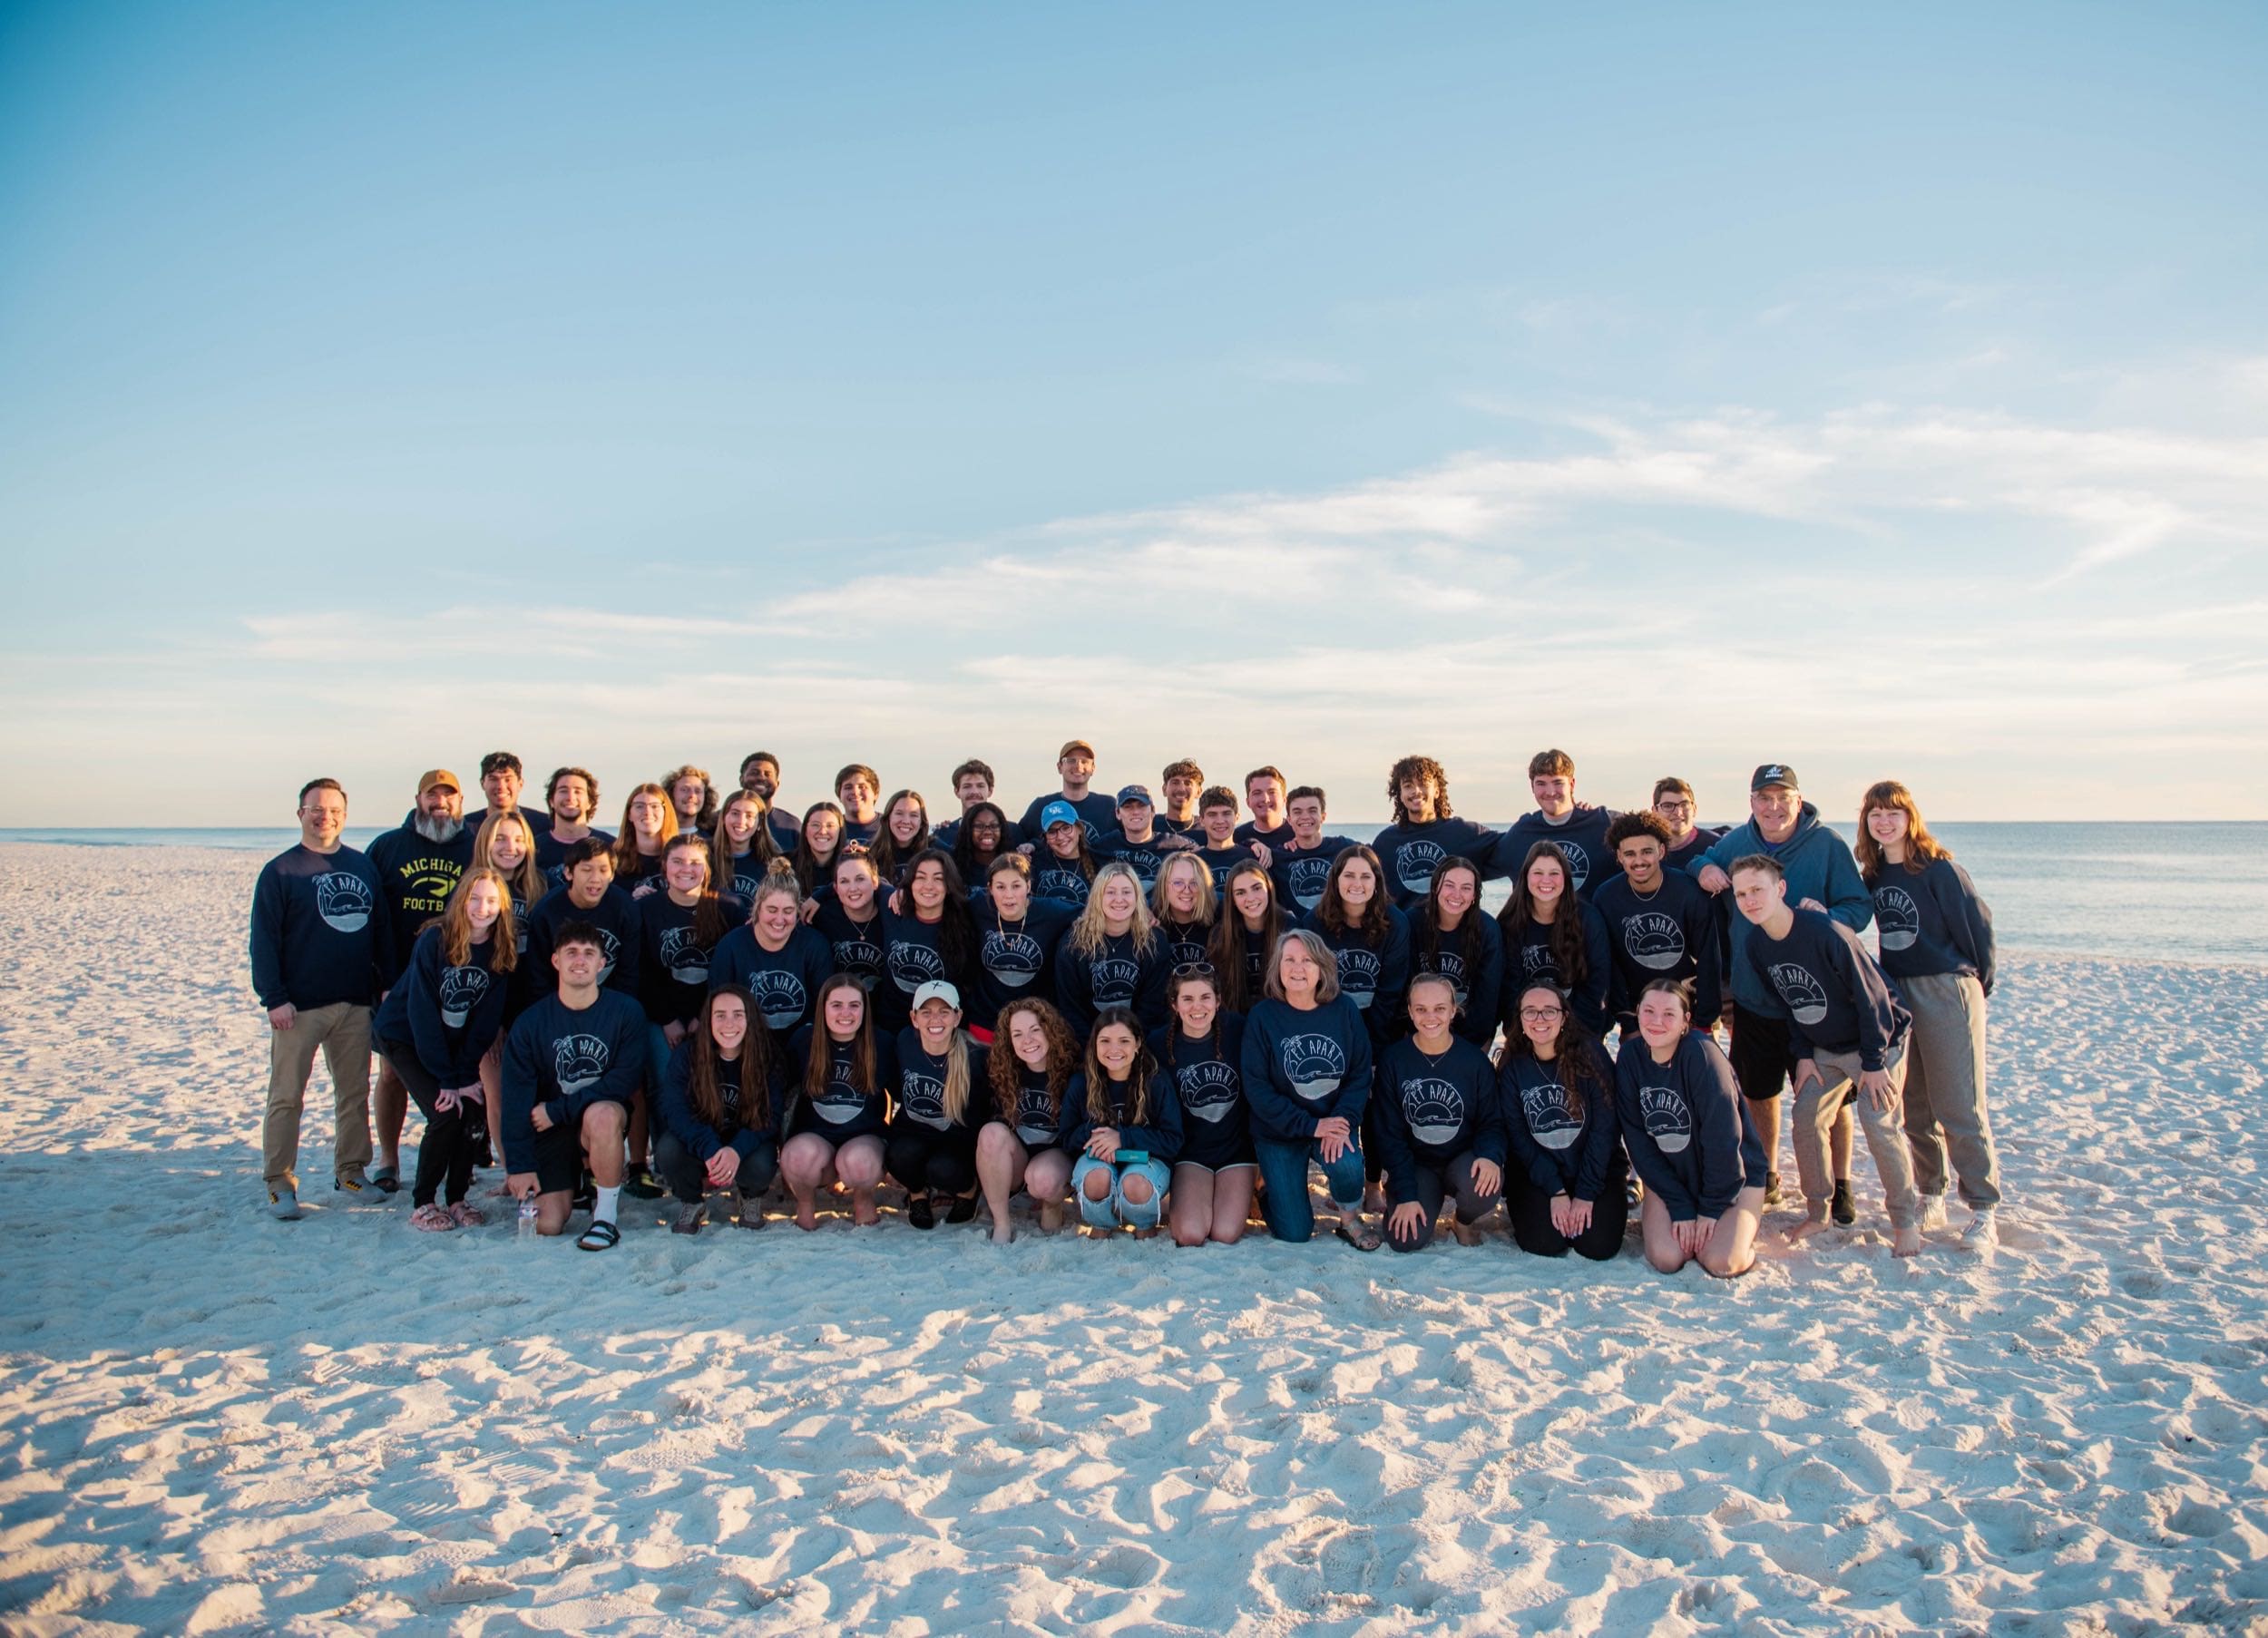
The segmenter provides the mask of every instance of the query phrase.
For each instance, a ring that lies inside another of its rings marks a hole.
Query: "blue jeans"
[[[1136,1229],[1155,1228],[1160,1219],[1163,1201],[1171,1179],[1168,1166],[1153,1159],[1118,1165],[1083,1155],[1076,1163],[1071,1176],[1071,1188],[1084,1222],[1092,1226],[1110,1229],[1122,1224]],[[1124,1181],[1131,1175],[1147,1179],[1151,1193],[1149,1201],[1139,1204],[1128,1201],[1123,1194]],[[1090,1197],[1085,1189],[1086,1179],[1098,1170],[1112,1174],[1110,1194],[1100,1200]]]
[[[1313,1238],[1314,1216],[1308,1185],[1309,1160],[1323,1167],[1332,1203],[1344,1210],[1359,1208],[1364,1198],[1364,1164],[1359,1143],[1352,1140],[1336,1161],[1326,1163],[1322,1160],[1319,1143],[1313,1139],[1286,1142],[1255,1134],[1254,1141],[1261,1183],[1263,1214],[1274,1239],[1302,1243]]]

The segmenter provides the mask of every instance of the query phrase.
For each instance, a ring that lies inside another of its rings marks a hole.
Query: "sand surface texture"
[[[510,1223],[441,1236],[407,1229],[408,1199],[344,1208],[329,1190],[327,1095],[317,1092],[301,1165],[308,1220],[279,1225],[261,1214],[257,1143],[266,1027],[249,992],[244,921],[258,859],[196,850],[0,849],[0,1629],[8,1632],[2097,1632],[2268,1630],[2268,1235],[2259,1224],[2268,973],[2012,958],[1995,1003],[1996,1097],[2013,1219],[1997,1258],[1956,1250],[1961,1210],[1915,1264],[1895,1264],[1862,1144],[1860,1228],[1766,1260],[1738,1284],[1653,1275],[1635,1253],[1604,1268],[1525,1258],[1495,1228],[1483,1246],[1365,1257],[1335,1243],[1204,1249],[1031,1236],[1001,1252],[970,1230],[730,1228],[673,1238],[647,1206],[611,1255],[515,1244]]]

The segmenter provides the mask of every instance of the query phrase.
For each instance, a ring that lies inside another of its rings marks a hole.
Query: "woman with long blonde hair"
[[[950,1224],[965,1223],[975,1215],[977,1180],[975,1155],[979,1131],[992,1109],[986,1050],[964,1031],[958,989],[948,981],[934,979],[921,985],[914,995],[911,1025],[897,1037],[898,1080],[896,1108],[885,1140],[885,1170],[906,1190],[908,1221],[915,1229],[931,1229],[942,1206]]]
[[[1131,1008],[1147,1030],[1165,1021],[1164,982],[1171,963],[1166,941],[1158,933],[1144,899],[1137,873],[1122,863],[1101,866],[1080,917],[1064,935],[1058,951],[1058,1003],[1076,1031],[1085,1037],[1102,1010],[1113,1007]]]
[[[680,831],[668,790],[659,784],[648,783],[634,787],[626,799],[622,823],[614,843],[615,883],[640,899],[660,891],[663,853]]]

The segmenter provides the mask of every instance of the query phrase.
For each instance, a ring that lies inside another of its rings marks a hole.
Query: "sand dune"
[[[304,1223],[277,1225],[256,1209],[264,1025],[248,990],[243,921],[258,858],[214,852],[0,847],[0,1632],[1329,1632],[2268,1631],[2268,1234],[2259,1226],[2268,972],[2010,957],[1996,1007],[1997,1099],[2011,1200],[2022,1207],[1997,1259],[1961,1254],[1947,1232],[1911,1266],[1893,1263],[1862,1147],[1862,1225],[1730,1284],[1529,1260],[1506,1242],[1366,1258],[1335,1243],[1204,1250],[1031,1236],[1001,1252],[970,1231],[719,1231],[673,1238],[648,1207],[610,1256],[515,1244],[509,1223],[445,1237],[409,1231],[406,1202],[340,1207],[327,1188],[327,1116],[310,1116]]]

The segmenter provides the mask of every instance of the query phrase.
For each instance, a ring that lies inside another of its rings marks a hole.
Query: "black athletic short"
[[[587,1161],[579,1125],[556,1126],[534,1134],[536,1178],[540,1194],[572,1193],[580,1187]]]
[[[1768,1017],[1735,1003],[1729,1060],[1743,1095],[1751,1101],[1768,1101],[1780,1096],[1795,1068],[1789,1048],[1788,1019]]]

